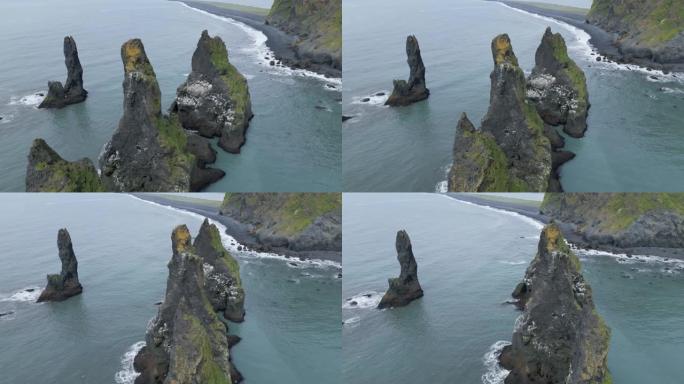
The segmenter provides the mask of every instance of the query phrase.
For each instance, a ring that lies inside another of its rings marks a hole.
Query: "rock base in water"
[[[415,36],[412,35],[407,37],[406,46],[406,52],[408,57],[407,61],[410,68],[410,75],[408,81],[400,80],[395,80],[393,91],[385,103],[385,105],[394,106],[405,106],[428,98],[430,93],[426,86],[425,79],[425,67],[423,63],[418,42]]]
[[[401,267],[401,272],[399,277],[389,279],[389,289],[383,296],[378,306],[379,309],[394,307],[400,307],[408,305],[410,302],[423,296],[423,291],[417,277],[417,265],[412,250],[411,240],[405,230],[397,231],[396,244],[397,258]]]
[[[47,285],[45,289],[38,298],[37,302],[52,301],[62,301],[81,293],[83,289],[78,278],[78,265],[69,233],[66,229],[60,229],[58,233],[58,241],[59,257],[61,261],[62,267],[60,274],[52,274],[47,276]]]

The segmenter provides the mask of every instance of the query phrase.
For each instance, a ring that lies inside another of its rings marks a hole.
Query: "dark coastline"
[[[167,199],[160,195],[140,193],[135,193],[131,195],[140,199],[175,208],[195,213],[216,221],[222,223],[226,228],[226,233],[234,238],[241,244],[252,250],[275,253],[283,256],[287,258],[297,258],[301,260],[312,259],[317,259],[337,262],[341,264],[342,258],[342,253],[331,251],[303,251],[299,252],[281,247],[270,247],[266,248],[249,232],[249,226],[243,224],[229,217],[221,215],[218,210],[208,206],[184,201]]]
[[[614,34],[608,32],[595,25],[590,24],[586,22],[586,17],[582,15],[570,12],[565,12],[561,10],[548,9],[517,1],[499,0],[486,0],[498,2],[507,6],[538,15],[555,19],[583,30],[590,35],[590,43],[599,56],[603,56],[603,61],[615,62],[619,64],[631,64],[650,69],[661,70],[667,72],[684,72],[684,63],[678,64],[662,64],[648,59],[626,58],[614,44]]]
[[[684,249],[674,248],[639,247],[631,248],[620,248],[607,245],[597,244],[591,244],[586,241],[581,234],[577,233],[573,225],[561,222],[558,222],[564,236],[568,242],[581,249],[594,250],[617,254],[638,255],[647,255],[684,260]],[[533,219],[545,224],[549,223],[551,218],[539,212],[538,207],[511,202],[497,201],[490,199],[480,198],[471,194],[455,193],[450,193],[446,195],[455,199],[516,213]]]
[[[276,28],[265,23],[265,17],[259,15],[241,11],[218,7],[204,2],[185,0],[172,0],[186,5],[190,7],[214,14],[218,16],[230,18],[243,23],[265,34],[267,38],[266,44],[273,52],[277,60],[285,64],[294,68],[303,62],[298,57],[296,52],[292,47],[296,37],[287,34]],[[330,78],[341,78],[342,75],[340,70],[324,65],[313,64],[310,66],[302,69],[310,70]],[[226,45],[230,46],[229,41]]]

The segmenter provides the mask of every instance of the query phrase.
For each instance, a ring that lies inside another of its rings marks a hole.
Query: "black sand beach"
[[[341,263],[342,259],[342,252],[322,251],[305,251],[299,252],[281,247],[265,247],[250,233],[249,226],[243,224],[229,217],[221,215],[219,211],[220,202],[216,202],[216,207],[209,204],[200,204],[191,200],[185,201],[181,199],[170,199],[160,195],[145,193],[137,193],[132,195],[140,199],[186,211],[193,212],[221,223],[226,227],[226,233],[234,238],[241,244],[252,250],[275,253],[287,257],[298,258],[302,260],[309,259],[314,259],[327,260]]]
[[[230,18],[245,24],[264,33],[267,38],[266,44],[273,52],[277,61],[281,61],[283,64],[296,68],[301,62],[292,46],[295,41],[295,36],[291,36],[276,28],[265,23],[265,17],[261,15],[251,13],[227,8],[219,7],[205,2],[197,1],[191,1],[171,0],[181,2],[190,7],[214,14],[218,16]],[[322,65],[312,64],[305,69],[333,78],[341,78],[341,71],[328,66]]]

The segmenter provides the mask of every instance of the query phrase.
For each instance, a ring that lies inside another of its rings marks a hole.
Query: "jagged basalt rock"
[[[75,41],[71,36],[64,37],[64,48],[65,64],[67,68],[67,79],[64,85],[58,81],[52,81],[47,84],[49,88],[48,93],[38,108],[62,108],[68,105],[83,102],[89,93],[83,87],[83,82],[82,78],[83,70],[81,66]]]
[[[535,56],[536,64],[527,83],[527,97],[534,104],[545,123],[555,126],[564,125],[563,130],[569,135],[576,138],[583,137],[587,127],[587,118],[589,105],[585,74],[568,55],[565,41],[559,33],[553,34],[550,28],[547,28]]]
[[[418,42],[415,36],[409,35],[406,41],[406,51],[408,58],[407,60],[410,70],[409,80],[394,80],[394,90],[385,103],[385,105],[394,106],[405,106],[429,98],[429,89],[426,88],[425,77],[425,67],[423,63]]]
[[[194,156],[187,150],[187,136],[175,115],[165,116],[161,114],[161,95],[154,70],[146,55],[142,42],[137,38],[122,44],[121,55],[124,66],[124,77],[123,86],[124,92],[123,115],[116,130],[111,139],[106,145],[100,160],[102,179],[106,189],[113,191],[189,191],[191,186],[191,172],[196,160]]]
[[[204,137],[220,137],[218,146],[231,153],[240,153],[240,148],[245,142],[245,133],[249,125],[249,121],[253,116],[250,96],[246,79],[229,61],[226,47],[220,36],[210,37],[208,32],[204,29],[192,58],[192,71],[185,82],[178,88],[176,99],[170,110],[176,113],[184,129],[199,131],[197,132]]]
[[[205,287],[210,301],[217,312],[222,312],[226,319],[236,322],[243,322],[245,317],[244,302],[245,295],[241,282],[238,262],[223,246],[218,228],[205,219],[195,240],[193,245],[197,252],[203,259],[205,278]]]
[[[383,296],[378,306],[379,309],[406,306],[412,301],[423,296],[423,291],[418,280],[417,271],[417,265],[412,250],[411,240],[405,230],[397,231],[396,244],[397,258],[401,267],[400,277],[388,279],[389,289]]]
[[[188,384],[208,383],[227,384],[238,383],[237,377],[232,374],[234,370],[230,358],[226,325],[219,319],[205,290],[204,262],[193,246],[191,236],[185,225],[175,228],[172,234],[172,245],[173,255],[169,265],[169,277],[167,281],[166,295],[157,315],[151,322],[146,335],[146,344],[135,357],[134,369],[141,374],[135,379],[135,384],[160,384],[165,383]]]
[[[517,306],[524,312],[516,322],[511,345],[505,347],[499,358],[501,365],[510,372],[505,380],[506,384],[548,383],[553,384],[598,384],[611,382],[607,364],[610,331],[596,311],[593,301],[591,288],[582,275],[580,262],[567,245],[558,226],[552,222],[544,228],[541,235],[537,254],[526,271],[525,278],[514,290],[513,297],[518,300]]]
[[[90,159],[86,158],[72,162],[66,161],[42,139],[35,139],[29,153],[25,183],[27,192],[100,192],[104,190],[97,171]]]
[[[524,74],[513,51],[509,37],[505,34],[494,37],[491,47],[495,66],[490,76],[491,81],[490,102],[489,109],[482,122],[480,130],[475,130],[472,124],[462,116],[457,131],[454,147],[454,161],[449,176],[449,191],[456,192],[535,191],[544,192],[548,189],[552,168],[551,145],[544,132],[544,123],[535,108],[526,98],[526,82]]]
[[[59,257],[62,265],[60,274],[52,274],[47,276],[47,285],[45,289],[38,298],[37,302],[52,301],[62,301],[81,293],[83,289],[78,278],[78,265],[69,233],[65,228],[58,231],[58,238],[57,243],[59,251]]]

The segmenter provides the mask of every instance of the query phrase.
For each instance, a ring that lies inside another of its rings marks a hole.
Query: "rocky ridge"
[[[73,248],[70,236],[66,229],[60,229],[58,232],[58,238],[57,242],[61,264],[61,270],[60,274],[51,274],[47,276],[47,285],[44,291],[40,295],[37,302],[52,301],[64,301],[70,297],[81,294],[83,289],[78,278],[78,263]]]
[[[66,161],[53,150],[44,140],[39,138],[34,140],[29,153],[25,183],[27,192],[100,192],[105,190],[100,180],[97,170],[90,159],[86,158],[72,162]]]
[[[593,302],[591,288],[582,276],[580,262],[567,245],[558,226],[552,222],[544,228],[541,235],[537,254],[526,271],[525,278],[514,290],[513,296],[523,313],[516,322],[511,345],[505,346],[499,357],[500,364],[510,372],[505,379],[506,384],[550,383],[569,384],[612,383],[607,364],[610,330],[597,312]]]
[[[384,105],[395,106],[405,106],[429,98],[429,89],[426,88],[425,77],[425,67],[423,63],[418,42],[415,36],[411,35],[407,37],[406,44],[407,62],[409,66],[410,70],[409,80],[394,80],[393,85],[393,90]]]
[[[388,278],[389,288],[383,296],[377,307],[380,309],[406,306],[412,301],[423,296],[423,291],[418,280],[417,273],[417,264],[412,251],[412,247],[410,239],[406,231],[402,230],[397,232],[395,244],[397,256],[401,269],[400,276],[396,278]]]
[[[62,108],[68,105],[79,103],[85,101],[88,93],[83,87],[83,70],[81,66],[75,41],[70,35],[64,38],[63,48],[67,70],[67,79],[64,85],[58,81],[52,81],[48,82],[49,92],[37,108]]]

